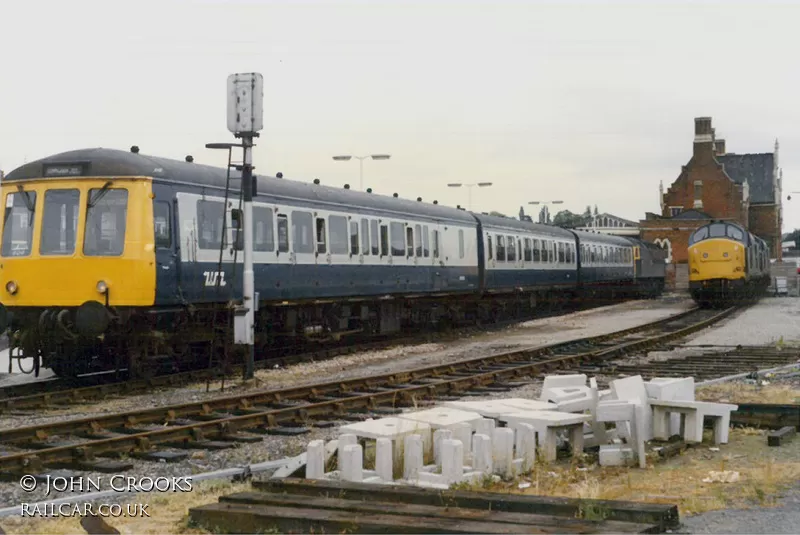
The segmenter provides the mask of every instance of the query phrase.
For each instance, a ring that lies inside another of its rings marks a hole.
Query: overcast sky
[[[265,129],[253,155],[257,171],[337,186],[358,184],[358,162],[333,162],[333,154],[391,153],[390,161],[365,161],[365,185],[379,192],[455,205],[467,203],[467,191],[446,188],[447,182],[493,181],[494,187],[473,191],[473,209],[518,214],[519,206],[533,200],[564,200],[563,207],[580,212],[588,204],[635,221],[658,209],[658,181],[668,187],[691,156],[695,116],[712,116],[718,137],[726,138],[728,152],[771,152],[776,138],[780,139],[785,192],[800,190],[800,151],[797,54],[800,50],[800,2],[657,2],[417,1],[139,1],[132,2],[75,0],[51,2],[0,2],[0,167],[8,172],[25,161],[72,149],[99,146],[123,149],[139,144],[143,153],[180,159],[191,153],[199,163],[223,164],[220,153],[203,149],[206,142],[232,140],[226,129],[226,77],[233,72],[259,71],[265,76]],[[785,204],[784,232],[800,226],[800,197]]]

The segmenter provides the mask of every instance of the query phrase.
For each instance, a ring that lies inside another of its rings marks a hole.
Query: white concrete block
[[[321,479],[325,474],[325,442],[322,440],[314,440],[308,443],[307,452],[306,475],[306,479]]]
[[[653,438],[652,430],[653,426],[651,411],[649,405],[649,400],[645,386],[641,376],[637,376],[639,375],[611,381],[610,385],[616,399],[631,401],[642,406],[644,409],[643,416],[644,420],[641,435],[641,440],[648,441]]]
[[[463,461],[464,457],[463,452],[463,445],[459,440],[445,439],[441,442],[442,460],[442,476],[446,479],[447,483],[452,484],[461,481],[464,467]]]
[[[404,479],[409,480],[416,480],[423,466],[423,441],[421,435],[407,435],[404,440]]]
[[[442,462],[442,452],[441,445],[443,440],[451,439],[453,435],[452,430],[442,428],[435,431],[433,435],[434,461],[437,466],[441,468]]]
[[[500,475],[511,475],[511,463],[513,459],[514,431],[508,428],[498,428],[494,430],[491,442],[494,472]]]
[[[409,412],[398,415],[398,418],[407,419],[412,421],[421,422],[428,424],[432,430],[443,428],[452,428],[453,426],[465,423],[471,425],[481,420],[482,416],[476,412],[457,409],[444,406],[439,406],[428,410]]]
[[[378,477],[385,481],[393,481],[393,452],[392,441],[386,438],[379,438],[376,442],[376,448],[375,471]]]
[[[348,433],[346,434],[340,434],[338,441],[337,464],[338,471],[342,471],[344,450],[347,446],[359,444],[358,443],[357,435]]]
[[[459,423],[461,424],[456,424],[451,427],[451,431],[453,432],[452,438],[461,442],[464,446],[464,453],[465,461],[471,457],[471,449],[473,429],[469,423]]]
[[[532,425],[538,430],[545,426],[553,426],[579,424],[590,421],[591,416],[583,414],[567,413],[559,411],[518,411],[504,414],[500,419],[503,421],[516,424],[521,423],[527,423]]]
[[[693,377],[686,377],[684,378],[655,378],[645,383],[645,387],[649,397],[656,400],[683,401],[695,401],[695,386]],[[681,429],[680,424],[681,418],[679,414],[671,414],[670,419],[669,435],[677,435],[681,434]]]
[[[340,470],[343,481],[360,482],[363,480],[363,451],[361,445],[349,445],[344,447],[341,458],[342,460],[342,465]]]
[[[536,432],[534,427],[530,424],[520,423],[516,431],[519,438],[516,453],[516,457],[523,459],[522,471],[527,472],[533,469],[536,461]]]
[[[473,468],[477,471],[488,474],[492,473],[493,469],[493,465],[491,441],[489,436],[484,434],[476,433],[473,437]]]
[[[475,432],[491,437],[496,426],[495,420],[491,418],[484,418],[475,424]]]
[[[550,400],[550,390],[554,388],[579,387],[586,386],[587,378],[586,374],[573,374],[571,375],[550,375],[545,377],[540,395],[540,400],[545,401]]]
[[[599,452],[599,464],[602,466],[627,466],[634,463],[634,454],[633,449],[627,446],[619,445],[601,445]]]

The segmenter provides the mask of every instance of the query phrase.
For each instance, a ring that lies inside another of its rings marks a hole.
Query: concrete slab
[[[559,411],[518,411],[503,415],[499,420],[511,423],[526,423],[532,425],[538,430],[543,427],[551,427],[581,424],[590,421],[591,417],[590,415],[561,412]]]
[[[449,401],[442,404],[446,407],[475,412],[487,418],[497,419],[501,416],[510,412],[527,411],[540,410],[538,411],[556,410],[557,406],[554,404],[540,401],[515,398],[510,399],[506,399],[479,401]]]
[[[468,424],[473,426],[484,417],[480,414],[475,412],[456,409],[444,406],[446,407],[436,407],[431,409],[400,414],[398,418],[404,419],[412,421],[426,423],[434,430],[444,428],[451,429],[460,424]]]
[[[644,381],[640,375],[610,381],[610,386],[615,399],[623,401],[631,401],[643,407],[643,420],[641,430],[641,439],[646,442],[652,440],[653,436],[653,427],[652,412],[649,405],[649,400]]]
[[[430,435],[431,426],[427,423],[394,417],[388,417],[375,420],[369,420],[343,426],[339,429],[340,434],[353,434],[359,437],[375,439],[382,438],[387,438],[391,440],[395,440],[411,434],[419,434],[424,437]]]

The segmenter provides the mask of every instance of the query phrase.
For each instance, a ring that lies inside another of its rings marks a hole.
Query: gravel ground
[[[531,321],[497,332],[471,336],[446,344],[423,344],[339,357],[332,360],[258,372],[262,387],[277,388],[377,374],[438,364],[521,347],[544,345],[623,329],[676,314],[691,307],[691,301],[686,297],[666,296],[660,300],[636,301],[574,313],[563,316]],[[316,439],[330,440],[337,434],[335,429],[314,429],[309,433],[295,437],[267,436],[262,442],[247,444],[226,450],[194,452],[189,459],[176,463],[164,463],[135,460],[133,469],[124,473],[133,477],[174,477],[255,463],[297,455],[303,451],[309,441]],[[168,389],[137,396],[106,400],[102,403],[36,414],[4,414],[0,421],[0,429],[68,418],[82,418],[105,413],[140,409],[160,405],[191,402],[220,396],[218,390],[206,393],[204,384],[186,388]],[[43,487],[29,493],[22,491],[18,482],[0,483],[0,504],[6,505],[62,497],[67,492],[52,492],[46,496]],[[103,480],[102,490],[109,489],[110,474],[84,473],[95,480]],[[229,383],[225,395],[240,390],[243,385]],[[0,454],[13,453],[13,449],[0,447]]]
[[[774,508],[737,509],[714,511],[681,519],[686,533],[743,534],[775,534],[780,533],[795,534],[800,531],[800,484],[785,493],[781,504]]]
[[[755,305],[727,320],[720,326],[698,334],[685,343],[689,345],[701,345],[705,344],[716,345],[763,345],[777,343],[781,338],[785,342],[800,342],[800,330],[798,326],[800,322],[800,298],[792,297],[777,298],[772,297],[762,299]]]

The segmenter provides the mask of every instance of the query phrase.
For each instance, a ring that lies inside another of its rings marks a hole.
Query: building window
[[[673,217],[677,216],[678,215],[682,212],[682,207],[670,207],[670,216]]]

